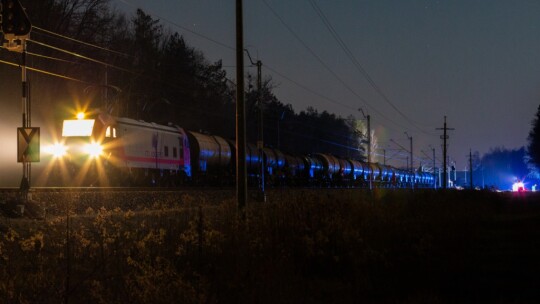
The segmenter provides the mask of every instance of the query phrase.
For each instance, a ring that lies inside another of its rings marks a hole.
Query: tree
[[[137,74],[131,77],[130,82],[126,91],[128,98],[125,100],[128,102],[126,114],[135,118],[150,119],[151,117],[146,109],[162,100],[158,74],[157,69],[159,65],[161,52],[160,49],[163,33],[162,25],[159,24],[159,20],[155,20],[149,15],[140,9],[137,9],[136,15],[132,20],[134,27],[134,33],[132,44],[134,52],[132,54],[134,61],[132,66]]]
[[[540,168],[540,106],[539,106],[535,117],[532,122],[532,128],[530,132],[528,138],[527,155],[528,163],[533,171],[538,175]]]

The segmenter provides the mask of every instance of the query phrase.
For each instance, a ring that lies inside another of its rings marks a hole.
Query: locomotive
[[[67,119],[63,121],[62,132],[63,141],[45,150],[67,162],[73,176],[69,178],[72,184],[81,185],[85,184],[105,186],[176,186],[186,183],[201,185],[230,185],[234,184],[236,143],[218,136],[187,130],[175,124],[164,125],[116,116],[97,110],[86,114],[78,113],[76,119]],[[359,160],[343,158],[324,153],[315,153],[308,155],[290,155],[269,147],[263,147],[261,152],[254,144],[248,143],[246,147],[246,166],[249,184],[253,186],[259,182],[260,172],[263,167],[266,176],[265,183],[271,186],[369,187],[402,188],[409,187],[426,188],[433,187],[435,179],[430,172],[412,172],[377,163],[367,163]]]

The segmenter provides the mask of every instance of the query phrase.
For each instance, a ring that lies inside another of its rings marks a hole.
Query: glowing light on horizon
[[[525,187],[523,182],[519,181],[515,182],[512,186],[512,191],[515,192],[521,192],[525,191]]]

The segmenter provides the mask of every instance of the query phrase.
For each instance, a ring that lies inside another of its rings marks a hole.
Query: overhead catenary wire
[[[80,83],[94,85],[99,85],[94,83],[82,80],[67,76],[47,71],[31,67],[26,66],[27,70],[55,77],[60,78],[67,80],[74,81]],[[21,65],[20,64],[2,60],[0,60],[0,64],[1,63],[8,65],[17,67],[21,67]],[[100,87],[103,84],[99,84]]]
[[[38,57],[49,60],[61,62],[75,65],[80,63],[72,61],[59,58],[50,56],[48,56],[27,51],[26,53],[31,56]]]
[[[32,29],[37,30],[39,31],[33,33],[41,34],[38,32],[40,31],[49,35],[50,36],[55,36],[67,40],[98,49],[112,53],[125,57],[134,57],[125,53],[114,50],[93,44],[83,41],[72,38],[52,31],[48,30],[35,26],[33,26]]]
[[[304,85],[284,75],[273,68],[266,64],[265,67],[267,69],[286,80],[305,90],[306,91],[311,93],[321,98],[330,102],[355,111],[358,109],[356,108],[348,105],[331,98],[324,95],[315,91]]]
[[[427,132],[418,126],[417,123],[410,118],[406,115],[391,101],[380,87],[376,83],[367,71],[359,62],[339,34],[335,29],[324,13],[317,4],[314,0],[308,0],[312,7],[323,22],[323,23],[328,30],[349,59],[350,59],[356,69],[362,74],[373,89],[382,97],[384,101],[388,104],[399,114],[413,126],[423,133],[430,135],[434,135]]]
[[[270,11],[281,23],[295,38],[321,65],[341,83],[352,93],[359,98],[362,103],[366,105],[376,111],[364,98],[360,96],[348,85],[322,60],[320,56],[315,53],[307,44],[285,21],[268,3],[266,0],[261,0],[266,6]]]
[[[406,127],[395,121],[389,118],[384,114],[368,102],[354,90],[335,72],[324,62],[320,56],[315,53],[303,40],[285,21],[268,3],[266,0],[261,0],[275,17],[279,20],[282,24],[299,42],[326,70],[352,94],[371,110],[382,118],[393,124],[402,128],[406,128]]]
[[[53,49],[54,50],[71,55],[78,58],[106,66],[124,72],[132,74],[136,76],[143,76],[142,74],[125,68],[120,67],[86,56],[70,51],[57,47],[53,46],[34,40],[27,40],[41,46]],[[32,53],[27,53],[37,56],[53,60],[63,60],[58,58]],[[163,82],[166,84],[171,86],[182,90],[183,89],[175,85],[167,82]],[[78,64],[75,62],[67,62],[69,63]]]
[[[65,53],[72,56],[85,60],[89,61],[108,67],[119,70],[125,72],[135,74],[139,74],[128,69],[116,66],[103,61],[99,60],[86,56],[70,51],[57,47],[41,42],[37,41],[33,39],[28,39],[28,41],[37,45],[39,45],[43,47],[49,48],[59,52]]]

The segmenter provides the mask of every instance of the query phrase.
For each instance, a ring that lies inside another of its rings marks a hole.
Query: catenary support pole
[[[446,116],[444,116],[444,124],[443,128],[436,128],[436,130],[443,130],[443,134],[440,139],[443,139],[443,179],[444,177],[442,185],[443,189],[447,189],[448,176],[447,173],[447,139],[450,137],[447,135],[447,131],[452,130],[454,130],[454,128],[449,128],[447,127]]]
[[[247,181],[246,160],[245,115],[244,92],[244,81],[243,42],[243,15],[242,0],[236,0],[236,83],[237,81],[236,90],[236,138],[237,152],[236,156],[237,198],[238,210],[243,210],[247,204]]]
[[[368,133],[368,163],[371,167],[371,131],[370,120],[370,116],[368,113],[367,117]],[[372,185],[373,173],[371,173],[369,177],[369,189],[372,190]]]
[[[263,202],[267,201],[266,200],[265,187],[265,177],[264,154],[263,150],[264,146],[264,120],[263,103],[262,80],[262,63],[259,59],[256,64],[257,66],[257,81],[258,95],[259,113],[258,138],[257,145],[259,154],[260,172],[260,176],[259,185],[260,195],[259,200]]]
[[[435,177],[436,171],[436,163],[435,152],[435,148],[432,148],[433,156],[433,168],[434,184],[434,189],[438,188],[437,187],[437,182]]]
[[[473,168],[472,163],[473,165],[472,158],[472,149],[470,149],[469,158],[469,165],[470,183],[470,189],[472,190],[474,189],[473,178]]]

